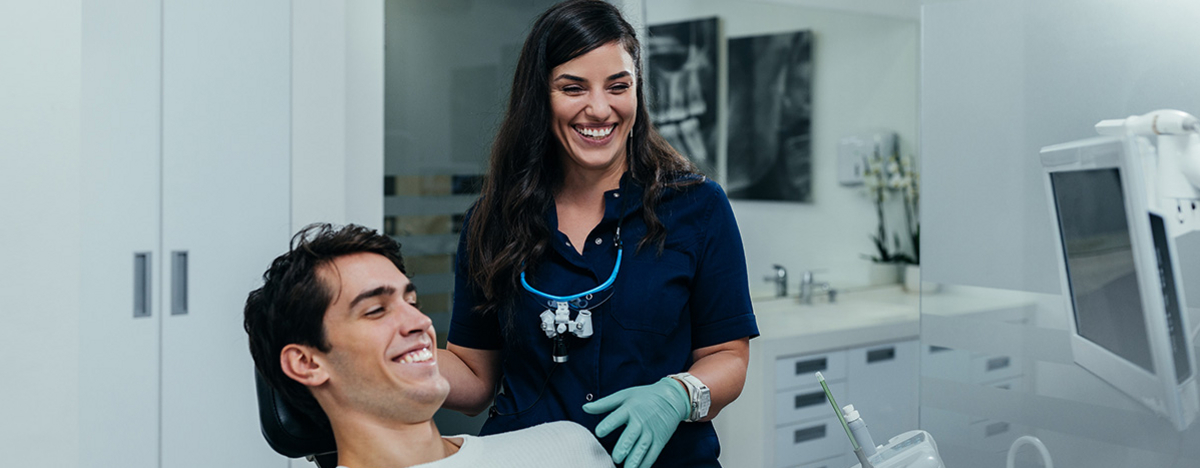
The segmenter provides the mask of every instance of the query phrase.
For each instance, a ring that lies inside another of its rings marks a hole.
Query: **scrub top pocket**
[[[673,333],[679,325],[682,314],[686,313],[694,271],[691,260],[687,255],[667,249],[658,257],[656,248],[650,246],[624,260],[618,280],[618,292],[614,298],[610,312],[613,319],[620,327],[627,330],[647,332],[665,336]]]

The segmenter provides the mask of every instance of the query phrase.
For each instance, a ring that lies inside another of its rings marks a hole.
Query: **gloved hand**
[[[681,383],[670,377],[665,377],[653,384],[628,388],[583,406],[584,411],[591,414],[611,413],[598,424],[595,431],[598,437],[604,437],[622,425],[626,426],[613,451],[612,456],[614,463],[625,461],[625,468],[651,467],[679,424],[690,416],[690,399]]]

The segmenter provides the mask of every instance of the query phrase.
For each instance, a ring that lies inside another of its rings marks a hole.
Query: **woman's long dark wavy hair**
[[[645,99],[639,42],[632,26],[624,20],[617,8],[602,0],[571,0],[553,6],[536,21],[523,46],[516,69],[507,111],[492,147],[490,165],[479,199],[468,222],[466,252],[468,256],[470,281],[476,285],[481,296],[476,310],[485,313],[498,311],[505,300],[512,300],[514,291],[520,291],[519,277],[522,266],[532,271],[547,250],[553,234],[545,218],[564,177],[559,142],[552,130],[552,112],[550,100],[550,74],[555,67],[607,44],[618,43],[632,57],[635,68],[636,114],[631,140],[627,144],[627,163],[632,178],[644,187],[643,214],[648,231],[637,247],[655,244],[661,253],[667,231],[654,212],[658,199],[666,187],[698,182],[701,178],[684,176],[697,173],[695,166],[671,147],[652,126]],[[508,328],[513,324],[511,314],[506,314]]]

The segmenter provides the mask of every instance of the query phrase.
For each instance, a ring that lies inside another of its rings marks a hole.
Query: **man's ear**
[[[327,369],[317,355],[317,350],[308,346],[296,344],[288,344],[283,349],[280,356],[282,370],[290,378],[308,387],[320,386],[329,379]]]

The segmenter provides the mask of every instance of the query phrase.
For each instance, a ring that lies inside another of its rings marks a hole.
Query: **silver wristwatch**
[[[684,384],[688,391],[691,409],[690,415],[685,422],[697,422],[707,416],[710,408],[711,401],[709,388],[697,378],[689,373],[684,372],[669,376]]]

